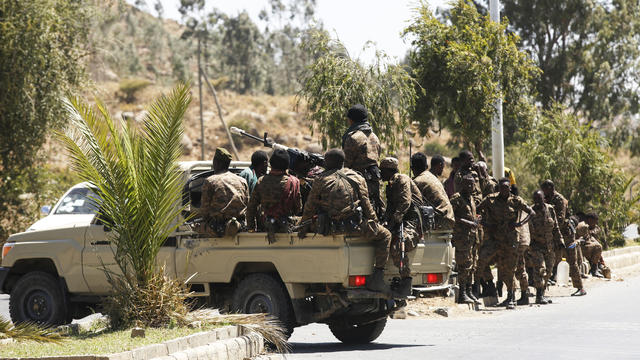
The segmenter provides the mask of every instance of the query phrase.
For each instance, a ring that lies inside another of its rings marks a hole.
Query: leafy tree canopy
[[[529,126],[535,114],[532,98],[533,91],[532,82],[539,74],[539,70],[523,51],[517,48],[518,38],[515,34],[506,33],[506,21],[499,24],[480,14],[471,1],[459,0],[450,11],[445,22],[439,21],[423,1],[412,23],[405,31],[405,37],[411,40],[413,48],[409,56],[411,68],[418,82],[425,90],[420,92],[413,115],[420,123],[420,129],[424,133],[436,124],[450,130],[452,134],[481,151],[490,134],[492,117],[496,110],[495,103],[500,95],[504,96],[503,106],[505,137],[507,143],[522,138],[523,130]]]
[[[319,131],[324,148],[340,146],[343,133],[347,129],[346,112],[354,104],[362,104],[369,110],[369,120],[375,132],[391,152],[398,146],[404,130],[409,126],[412,112],[415,105],[417,85],[402,66],[388,63],[388,59],[383,53],[377,52],[377,61],[371,65],[365,65],[356,60],[350,58],[343,44],[331,38],[326,32],[317,31],[304,46],[314,60],[304,73],[302,80],[302,90],[298,93],[299,101],[305,99],[309,117],[312,122],[312,131]]]

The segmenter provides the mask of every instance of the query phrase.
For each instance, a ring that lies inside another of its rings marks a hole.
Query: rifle
[[[236,127],[230,127],[230,131],[235,134],[249,138],[262,143],[266,147],[276,149],[281,149],[285,150],[289,153],[290,159],[289,169],[295,170],[297,162],[302,162],[309,165],[309,169],[315,166],[324,166],[324,158],[322,155],[311,153],[295,148],[288,147],[277,143],[268,137],[268,133],[266,131],[263,138],[250,134],[243,130]]]

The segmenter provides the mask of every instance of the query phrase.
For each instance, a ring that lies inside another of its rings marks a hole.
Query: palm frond
[[[59,333],[50,328],[41,326],[37,324],[28,322],[21,323],[17,325],[13,325],[10,320],[0,316],[0,337],[9,338],[19,341],[34,341],[43,343],[47,342],[52,343],[61,343],[64,339]]]

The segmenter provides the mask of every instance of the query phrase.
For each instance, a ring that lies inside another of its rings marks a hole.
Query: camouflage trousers
[[[590,263],[592,267],[597,266],[600,260],[602,253],[603,249],[601,244],[597,241],[591,240],[584,243],[581,247],[582,253],[585,259]]]
[[[571,243],[568,243],[566,249],[563,249],[566,256],[566,261],[568,262],[570,270],[569,274],[573,285],[576,289],[580,289],[583,287],[581,275],[580,276],[579,260],[580,246],[578,245],[572,248],[569,248],[575,241]],[[555,259],[555,263],[558,264],[562,260],[562,256],[558,259]]]
[[[479,268],[479,279],[486,281],[491,281],[493,277],[490,274],[489,265],[496,261],[498,268],[498,272],[507,286],[507,291],[513,291],[515,287],[514,275],[517,267],[518,258],[517,239],[517,235],[515,231],[504,233],[490,234],[488,239],[484,241],[479,251],[478,270]]]
[[[526,267],[527,267],[526,260],[527,253],[529,252],[529,246],[527,245],[519,244],[517,248],[517,264],[515,274],[516,279],[518,280],[520,285],[520,289],[526,291],[528,288],[528,283],[529,279]]]
[[[454,232],[452,241],[455,251],[455,258],[458,277],[458,282],[462,284],[470,283],[473,279],[473,274],[475,273],[477,262],[477,234],[473,232],[458,234]]]
[[[385,210],[385,205],[382,199],[380,191],[380,181],[375,179],[370,180],[366,180],[367,187],[370,201],[379,219],[381,219],[384,214]]]
[[[540,289],[546,287],[546,281],[548,280],[550,271],[547,271],[548,258],[548,254],[553,252],[546,249],[540,248],[542,247],[533,246],[529,248],[529,249],[526,255],[526,260],[527,266],[531,267],[532,271],[531,272],[532,276],[533,284],[536,289]]]
[[[391,242],[391,246],[390,255],[395,266],[399,268],[400,276],[404,278],[411,276],[410,264],[408,254],[415,249],[417,243],[421,237],[421,233],[413,222],[404,222],[404,235],[405,239],[404,250],[404,258],[402,255],[401,241],[398,233],[394,233]]]
[[[373,243],[375,248],[374,252],[375,256],[375,262],[374,266],[377,268],[384,268],[388,260],[390,249],[391,237],[392,239],[391,232],[373,220],[368,220],[362,224],[362,232],[360,235],[365,239]]]

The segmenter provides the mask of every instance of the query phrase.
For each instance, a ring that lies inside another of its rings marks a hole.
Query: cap
[[[368,113],[367,110],[364,105],[360,104],[355,104],[357,105],[354,105],[349,109],[347,113],[347,117],[355,122],[361,122],[366,121],[368,117]]]
[[[213,161],[219,160],[230,161],[232,160],[232,155],[224,148],[220,147],[216,149]]]
[[[385,168],[389,169],[393,169],[397,170],[398,168],[398,161],[396,158],[392,157],[386,157],[380,162],[380,166],[378,166],[382,169]]]

